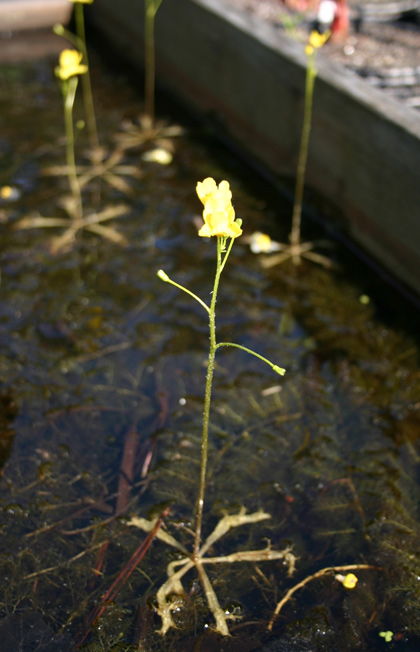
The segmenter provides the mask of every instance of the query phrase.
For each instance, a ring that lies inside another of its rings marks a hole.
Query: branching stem
[[[274,371],[280,375],[284,375],[286,370],[273,364],[271,361],[252,350],[248,348],[238,344],[229,342],[225,342],[216,344],[216,350],[220,347],[232,347],[240,349],[256,357],[264,362],[270,366]]]

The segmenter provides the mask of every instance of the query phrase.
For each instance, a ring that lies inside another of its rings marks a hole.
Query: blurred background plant
[[[63,25],[59,24],[54,26],[53,30],[56,34],[65,38],[83,54],[83,60],[87,67],[86,73],[82,79],[84,108],[90,147],[93,162],[98,162],[101,158],[94,103],[93,97],[86,38],[84,14],[84,4],[92,4],[94,0],[68,0],[75,4],[74,15],[76,31],[76,35],[69,31]]]
[[[83,61],[83,53],[73,50],[66,49],[61,52],[58,65],[55,70],[63,96],[66,152],[66,167],[58,167],[58,175],[66,174],[69,182],[71,195],[61,198],[61,204],[71,219],[59,217],[28,216],[21,219],[13,226],[15,230],[23,229],[64,227],[64,232],[51,240],[51,250],[55,255],[73,244],[77,233],[85,229],[121,245],[126,244],[125,238],[112,227],[103,225],[104,222],[127,213],[127,207],[123,205],[107,207],[100,212],[90,212],[85,215],[83,206],[81,186],[76,165],[73,114],[79,75],[86,75],[89,67]],[[97,175],[85,176],[85,181]]]
[[[117,144],[124,149],[128,149],[151,145],[151,149],[143,154],[142,158],[147,161],[167,165],[172,161],[173,149],[172,138],[180,136],[182,132],[180,125],[169,125],[163,120],[156,122],[155,115],[156,75],[155,46],[155,20],[158,10],[162,4],[162,0],[144,0],[145,23],[144,34],[144,66],[145,70],[144,97],[144,110],[135,123],[129,120],[122,123],[122,132],[116,136]]]
[[[271,267],[282,263],[290,259],[294,265],[301,265],[302,257],[326,267],[331,267],[331,262],[328,258],[313,251],[316,243],[310,241],[306,242],[301,242],[301,229],[303,198],[312,119],[312,112],[315,82],[317,74],[315,63],[316,51],[323,46],[330,36],[330,31],[321,34],[316,31],[312,31],[305,49],[306,59],[306,66],[303,122],[298,159],[291,231],[289,237],[289,244],[273,242],[270,237],[258,232],[247,238],[253,252],[267,254],[277,251],[282,252],[272,256],[264,256],[261,261],[263,267]]]

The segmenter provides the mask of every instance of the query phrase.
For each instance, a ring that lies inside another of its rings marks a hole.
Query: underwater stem
[[[66,140],[66,159],[68,170],[68,177],[71,190],[75,204],[74,211],[74,219],[81,220],[83,215],[82,203],[80,187],[78,180],[76,169],[74,146],[73,110],[78,81],[78,77],[71,77],[65,87],[64,98],[64,113]]]
[[[305,177],[311,127],[314,85],[317,73],[314,62],[314,52],[307,55],[307,63],[305,93],[304,106],[304,116],[299,154],[298,162],[294,204],[293,208],[292,227],[290,235],[290,242],[292,247],[300,245],[301,231],[301,218]],[[300,258],[297,255],[296,259],[292,258],[295,263],[300,262]]]

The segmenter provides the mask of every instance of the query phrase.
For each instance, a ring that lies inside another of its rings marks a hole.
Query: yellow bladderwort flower
[[[251,235],[252,239],[250,245],[251,251],[254,253],[263,253],[271,251],[271,239],[269,235],[260,232],[256,232]]]
[[[309,55],[313,54],[314,50],[321,48],[325,44],[329,37],[332,32],[328,31],[323,34],[321,34],[315,30],[310,33],[309,42],[305,49],[306,54]]]
[[[4,186],[0,188],[0,198],[6,200],[8,200],[12,198],[13,192],[13,188],[10,186]]]
[[[218,186],[213,178],[207,178],[202,182],[198,182],[196,188],[197,194],[202,203],[205,205],[208,200],[213,196],[213,194],[218,192],[221,193],[223,192],[226,197],[227,202],[230,202],[232,198],[232,194],[230,190],[230,184],[226,181],[222,181]]]
[[[349,573],[345,576],[341,575],[336,575],[336,579],[341,582],[344,588],[349,589],[353,589],[355,588],[358,581],[358,579],[353,573]]]
[[[242,230],[239,225],[235,222],[235,214],[234,209],[231,203],[226,204],[224,196],[219,197],[215,194],[207,201],[203,212],[204,226],[200,229],[199,234],[202,237],[211,237],[211,236],[236,238],[242,234]]]
[[[252,253],[256,254],[265,253],[265,254],[270,253],[281,250],[282,248],[281,244],[272,240],[270,236],[264,233],[258,231],[251,234],[247,239],[251,249]]]
[[[63,80],[65,80],[78,75],[84,74],[88,71],[88,67],[81,63],[83,56],[84,55],[76,50],[65,49],[61,53],[59,59],[59,65],[55,69],[56,76]]]
[[[242,233],[239,221],[235,221],[235,212],[231,202],[232,195],[228,181],[222,181],[218,187],[213,178],[207,178],[202,182],[198,182],[197,187],[197,193],[204,206],[203,214],[204,224],[197,235],[204,237],[210,237],[214,236],[227,238],[228,237],[234,238],[239,237]]]

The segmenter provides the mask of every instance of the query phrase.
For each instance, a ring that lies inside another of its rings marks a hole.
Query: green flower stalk
[[[88,69],[86,65],[81,63],[83,54],[75,50],[63,50],[60,55],[59,60],[59,66],[56,67],[55,72],[60,81],[60,85],[64,101],[64,116],[66,139],[66,158],[69,183],[74,202],[74,218],[80,221],[83,216],[82,200],[80,186],[77,175],[75,158],[74,143],[73,111],[75,98],[78,84],[78,75],[82,75],[86,73]]]
[[[145,0],[145,113],[150,121],[150,126],[154,126],[155,114],[155,26],[155,16],[163,0]]]
[[[72,43],[83,55],[83,61],[86,65],[88,69],[82,80],[84,106],[90,146],[93,151],[98,151],[99,147],[99,142],[94,105],[91,80],[90,76],[88,54],[87,50],[85,30],[84,11],[83,4],[92,4],[94,0],[68,0],[75,4],[74,17],[75,15],[76,36],[67,30],[61,25],[54,26],[54,32],[64,37]]]
[[[77,233],[87,230],[118,244],[126,245],[127,241],[116,229],[103,223],[127,213],[127,207],[123,205],[109,206],[99,212],[88,211],[87,215],[84,215],[81,189],[91,180],[103,174],[105,178],[119,187],[114,181],[115,173],[127,171],[127,166],[118,166],[122,155],[119,151],[101,164],[103,156],[99,148],[93,149],[91,158],[94,164],[92,168],[76,167],[75,152],[75,140],[73,118],[74,103],[78,86],[78,75],[87,76],[88,70],[83,51],[75,49],[66,49],[61,52],[58,66],[54,69],[59,81],[64,103],[64,114],[66,145],[66,166],[55,166],[47,171],[53,175],[65,174],[68,178],[72,197],[70,202],[66,201],[64,206],[71,219],[58,217],[24,217],[16,223],[15,229],[47,228],[64,227],[64,232],[51,240],[50,250],[54,255],[74,244]],[[62,35],[76,45],[80,45],[80,39],[66,30],[60,25],[56,25],[54,29],[55,33]],[[77,0],[77,2],[89,3],[94,0]]]
[[[299,265],[304,258],[328,268],[331,267],[331,262],[328,258],[313,251],[316,243],[310,241],[301,243],[301,223],[304,187],[312,118],[312,113],[314,89],[317,72],[315,65],[315,51],[324,45],[330,35],[329,31],[323,35],[313,31],[310,35],[308,44],[305,49],[307,60],[304,105],[304,114],[298,160],[291,230],[288,243],[273,242],[268,235],[257,232],[247,239],[253,252],[269,254],[276,252],[273,256],[263,256],[262,261],[263,267],[268,268],[282,263],[288,260],[292,261],[294,265]]]
[[[290,243],[292,248],[299,249],[301,238],[301,221],[304,187],[307,161],[311,128],[314,89],[317,72],[315,65],[315,54],[316,50],[323,46],[330,34],[329,32],[322,35],[315,31],[313,31],[310,36],[308,44],[305,49],[307,60],[303,123],[298,161],[292,222],[292,227],[290,237]],[[294,262],[300,262],[300,260],[294,260]]]
[[[198,564],[200,554],[201,540],[208,454],[208,438],[215,357],[218,348],[230,346],[241,349],[257,357],[270,366],[277,374],[284,375],[285,370],[253,351],[236,343],[224,342],[217,343],[215,311],[221,275],[224,269],[235,239],[242,234],[241,220],[235,218],[235,213],[231,201],[232,195],[228,181],[223,181],[217,186],[214,179],[208,178],[197,184],[197,193],[204,206],[203,214],[204,224],[198,235],[202,237],[217,236],[217,247],[216,270],[210,307],[196,295],[189,290],[171,280],[163,270],[157,271],[160,279],[173,285],[191,296],[207,311],[209,318],[210,343],[206,377],[202,434],[200,475],[198,496],[196,510],[195,535],[193,558]]]
[[[87,48],[86,44],[85,27],[83,2],[91,4],[94,0],[70,0],[75,3],[75,17],[76,33],[82,45],[83,59],[88,68],[87,74],[82,77],[83,93],[84,105],[90,145],[93,150],[99,150],[99,141],[97,129],[92,89]]]

